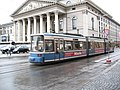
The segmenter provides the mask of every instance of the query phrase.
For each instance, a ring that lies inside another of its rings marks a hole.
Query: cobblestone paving
[[[103,73],[101,74],[97,77],[88,82],[82,86],[79,90],[120,90],[120,60],[119,63],[115,64],[115,65],[108,69]]]

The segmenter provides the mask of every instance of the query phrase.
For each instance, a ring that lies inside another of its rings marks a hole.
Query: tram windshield
[[[42,35],[38,35],[40,36],[32,36],[31,39],[32,40],[31,43],[31,51],[35,51],[38,52],[36,51],[43,52],[44,50],[44,39]]]

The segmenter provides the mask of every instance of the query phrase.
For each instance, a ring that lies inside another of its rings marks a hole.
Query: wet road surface
[[[72,60],[68,62],[60,62],[52,64],[42,65],[38,65],[30,64],[27,59],[27,57],[12,58],[12,57],[8,59],[0,59],[0,90],[120,90],[120,85],[119,87],[120,81],[120,74],[119,70],[120,66],[120,51],[118,48],[115,52],[110,54],[110,55],[112,62],[108,64],[108,62],[106,65],[105,58],[109,57],[107,55],[103,55],[92,57],[79,59],[77,60]]]

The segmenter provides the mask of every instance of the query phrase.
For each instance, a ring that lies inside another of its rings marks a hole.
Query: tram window
[[[104,46],[103,47],[103,42],[95,42],[95,48],[103,48]]]
[[[94,46],[95,48],[99,48],[99,43],[98,42],[94,42]]]
[[[74,41],[73,44],[73,49],[75,50],[79,50],[80,48],[80,42],[78,41]]]
[[[44,50],[43,45],[43,41],[39,41],[38,44],[38,51],[42,51],[41,52]]]
[[[94,49],[95,47],[95,43],[94,42],[90,42],[90,49]]]
[[[102,42],[97,43],[99,44],[99,48],[102,48]]]
[[[97,44],[98,43],[94,42],[94,48],[97,48]]]
[[[66,52],[68,50],[73,50],[72,41],[65,41],[65,48]]]
[[[88,48],[86,46],[86,42],[83,42],[83,49],[84,49]]]
[[[45,40],[45,51],[48,52],[53,52],[54,50],[54,41],[52,40]]]
[[[32,45],[31,50],[34,51],[38,51],[42,52],[44,50],[43,47],[43,40],[44,40],[43,36],[35,36],[31,37],[32,42],[31,45]]]
[[[80,49],[86,49],[86,42],[80,42]]]
[[[64,45],[63,40],[60,40],[60,49],[59,47],[60,51],[63,51],[64,50],[63,45]]]
[[[100,48],[104,48],[104,45],[103,44],[105,43],[101,42],[100,43],[99,42]]]
[[[85,42],[80,42],[80,49],[84,49],[84,46]]]
[[[98,42],[98,48],[101,48],[101,42]]]

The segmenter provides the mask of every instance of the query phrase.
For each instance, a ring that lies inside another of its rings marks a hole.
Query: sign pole
[[[108,39],[108,44],[107,45],[108,46],[108,58],[106,59],[106,63],[110,63],[112,61],[110,60],[110,32],[109,29],[105,29],[105,33],[104,33]],[[106,48],[106,47],[105,47]],[[106,50],[107,50],[107,49]]]

